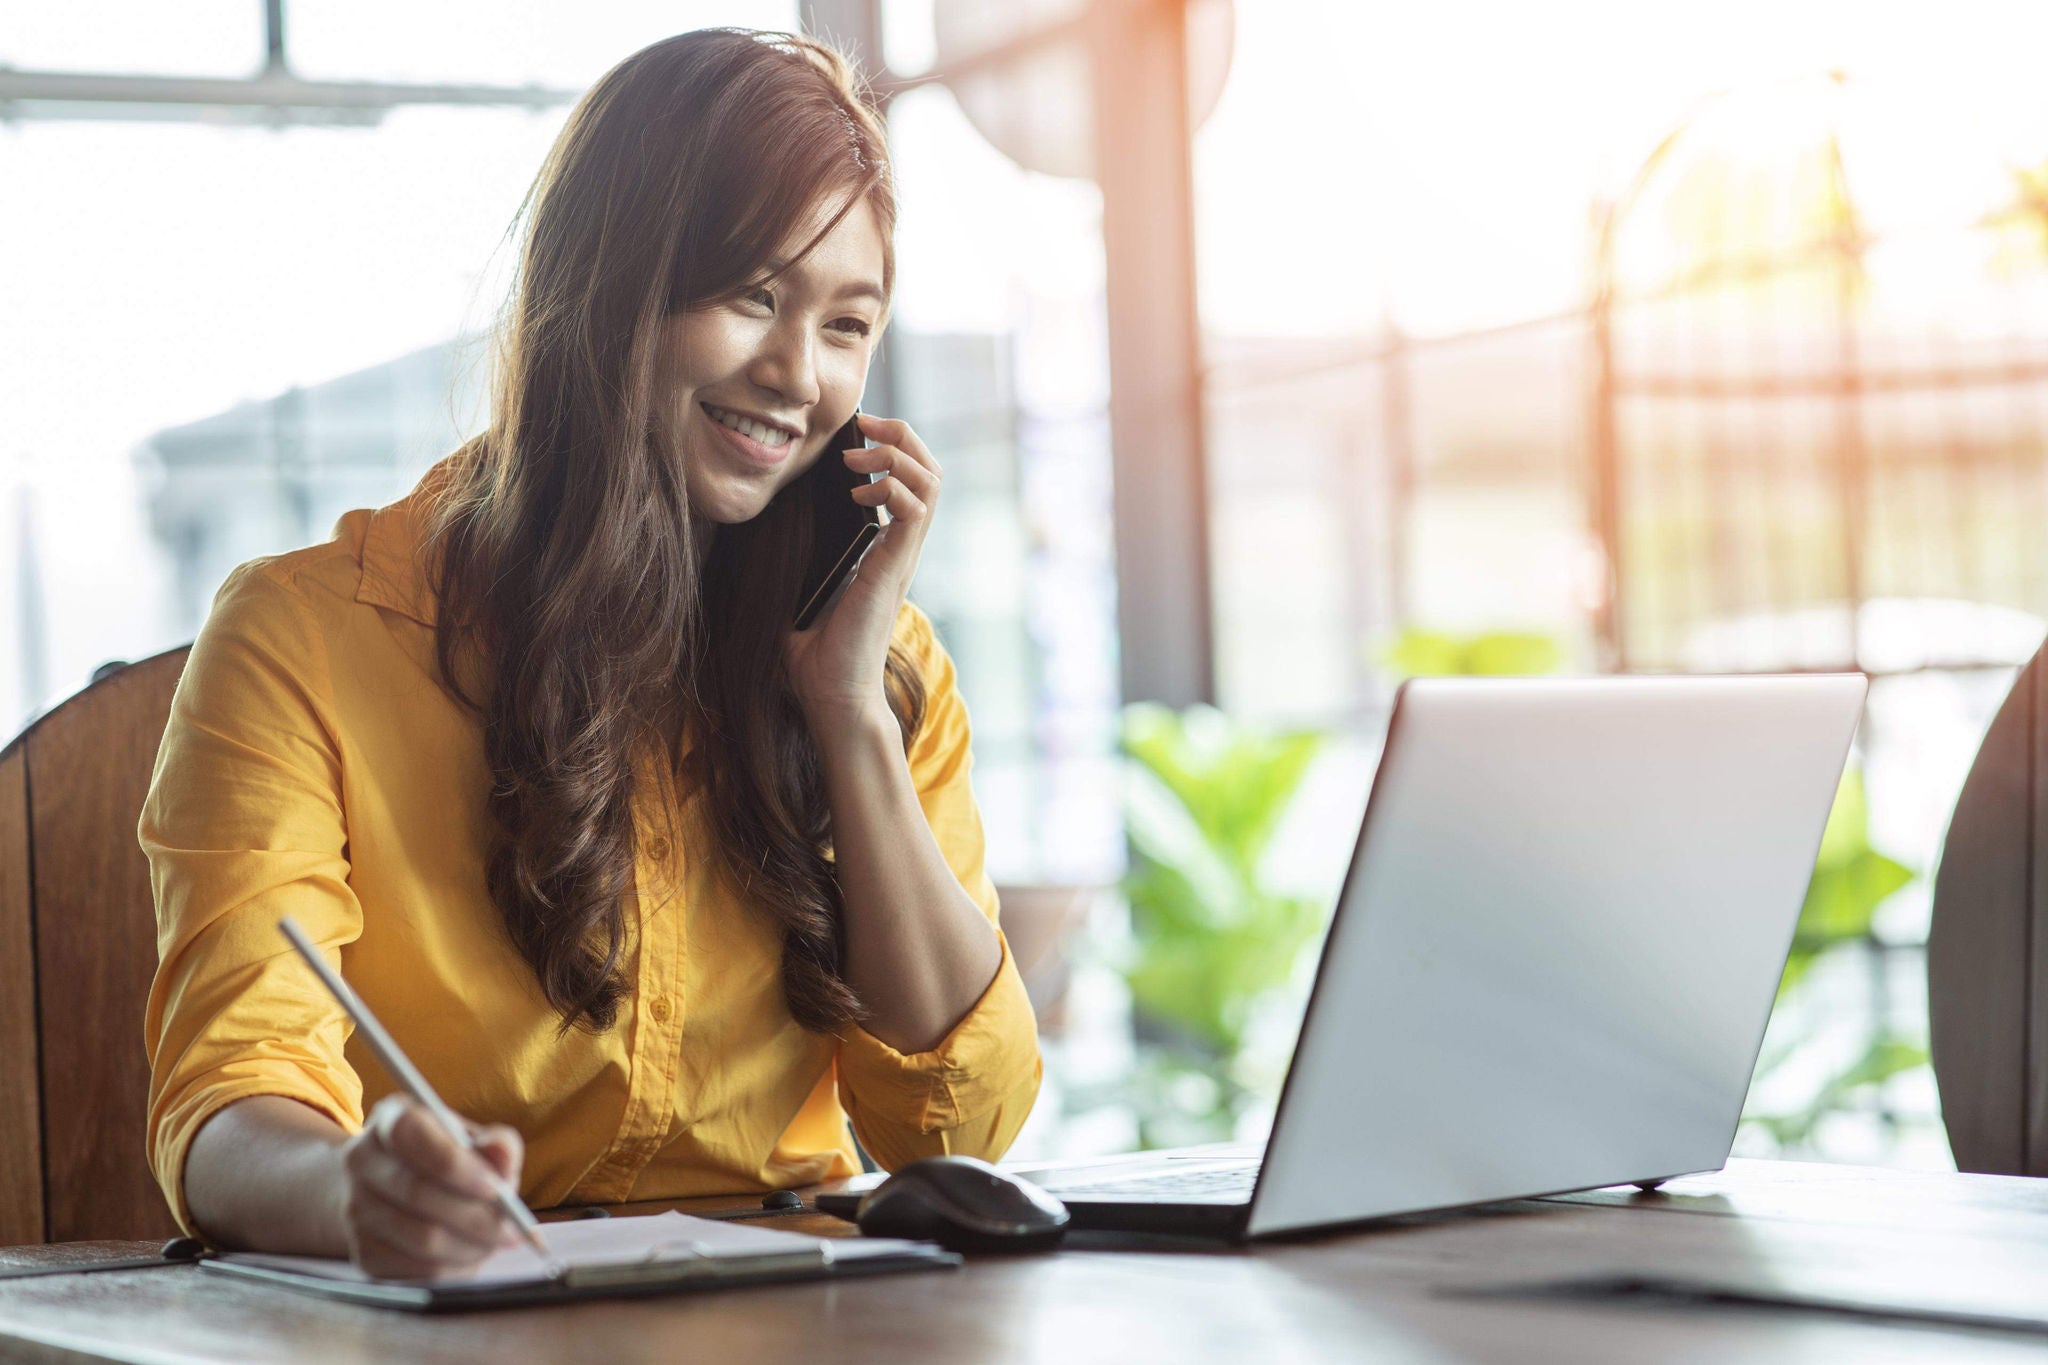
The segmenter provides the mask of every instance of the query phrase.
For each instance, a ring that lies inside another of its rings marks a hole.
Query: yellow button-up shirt
[[[630,992],[611,1031],[557,1034],[558,1016],[507,935],[485,884],[487,770],[479,718],[442,689],[434,654],[435,603],[422,566],[421,531],[446,462],[397,504],[344,515],[329,543],[247,563],[229,575],[188,658],[139,823],[156,902],[160,960],[147,1008],[149,1158],[180,1225],[194,1231],[182,1184],[191,1139],[221,1107],[252,1094],[288,1095],[355,1131],[369,1104],[396,1087],[275,926],[289,912],[369,1004],[449,1105],[472,1119],[513,1125],[526,1139],[522,1194],[536,1207],[787,1187],[858,1172],[847,1124],[885,1168],[944,1151],[998,1157],[1026,1118],[1042,1076],[1033,1015],[1006,942],[997,977],[952,1033],[928,1052],[904,1056],[855,1025],[834,1038],[796,1025],[781,994],[779,928],[715,874],[695,790],[681,795],[661,763],[642,763],[636,791],[636,892],[628,902]],[[956,877],[993,921],[999,911],[970,782],[969,724],[951,660],[922,610],[906,603],[894,634],[921,666],[929,707],[907,760],[925,818]]]

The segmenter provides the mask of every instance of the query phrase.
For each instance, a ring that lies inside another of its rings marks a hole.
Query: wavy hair
[[[519,210],[526,224],[510,305],[495,330],[490,422],[459,454],[426,538],[437,597],[437,661],[449,689],[481,716],[491,788],[488,891],[566,1030],[609,1030],[629,989],[624,968],[637,842],[634,799],[650,759],[666,766],[680,792],[701,787],[716,867],[782,931],[781,988],[792,1016],[803,1028],[831,1033],[865,1012],[842,975],[841,909],[820,760],[782,666],[781,635],[795,613],[810,526],[795,498],[776,498],[752,521],[724,527],[701,548],[678,457],[658,440],[660,330],[669,314],[729,298],[761,282],[792,226],[836,203],[837,209],[798,259],[865,198],[883,229],[885,292],[893,292],[895,207],[884,125],[859,74],[843,54],[807,36],[726,28],[687,32],[637,51],[601,78],[575,105]],[[925,693],[913,661],[892,644],[883,685],[908,749],[924,719]],[[475,682],[461,681],[474,650]]]

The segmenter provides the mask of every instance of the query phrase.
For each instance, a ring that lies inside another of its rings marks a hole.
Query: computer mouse
[[[854,1218],[864,1235],[936,1241],[947,1248],[962,1251],[1024,1251],[1050,1249],[1064,1237],[1071,1215],[1061,1202],[1036,1185],[972,1156],[948,1155],[921,1159],[907,1164],[862,1198]]]

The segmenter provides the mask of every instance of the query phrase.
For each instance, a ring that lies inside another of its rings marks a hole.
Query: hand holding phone
[[[850,491],[873,482],[875,475],[846,468],[845,451],[866,447],[857,411],[835,434],[814,465],[795,481],[791,491],[807,504],[812,523],[811,548],[793,628],[804,631],[827,609],[854,574],[862,557],[880,533],[879,510],[853,501]]]

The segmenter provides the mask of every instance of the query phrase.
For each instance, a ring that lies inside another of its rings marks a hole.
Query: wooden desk
[[[1944,1247],[2048,1284],[2048,1181],[1738,1160],[1725,1172],[1676,1182],[1661,1197],[1606,1191],[1403,1220],[1371,1229],[1243,1249],[1111,1250],[1083,1244],[1046,1257],[973,1257],[962,1270],[434,1318],[346,1305],[180,1267],[0,1282],[0,1357],[11,1359],[427,1361],[782,1362],[1175,1361],[1843,1361],[1991,1362],[2048,1356],[2048,1336],[1872,1322],[1812,1312],[1727,1306],[1701,1309],[1453,1296],[1444,1290],[1580,1272],[1710,1269],[1760,1254],[1923,1257]],[[137,1253],[150,1243],[94,1243],[0,1251],[0,1264]],[[835,1220],[806,1213],[763,1223],[828,1234],[847,1230]],[[640,1206],[700,1212],[751,1206],[748,1199]]]

